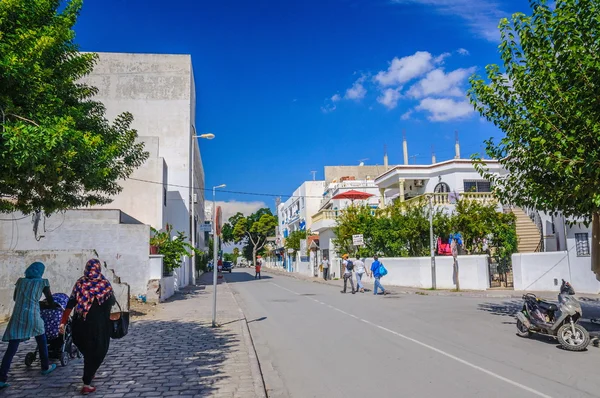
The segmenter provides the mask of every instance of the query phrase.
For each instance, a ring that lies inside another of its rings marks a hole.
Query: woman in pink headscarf
[[[92,259],[87,262],[83,276],[76,283],[62,318],[60,328],[62,333],[72,310],[75,309],[72,326],[73,341],[84,357],[84,365],[83,386],[81,393],[85,395],[95,392],[96,388],[90,385],[97,371],[103,362],[109,349],[111,330],[110,315],[112,307],[115,303],[114,291],[109,281],[102,275],[100,260]]]

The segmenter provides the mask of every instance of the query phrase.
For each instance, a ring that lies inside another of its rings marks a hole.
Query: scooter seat
[[[547,302],[545,301],[538,301],[538,304],[542,310],[549,311],[556,311],[558,310],[558,306],[556,304]]]

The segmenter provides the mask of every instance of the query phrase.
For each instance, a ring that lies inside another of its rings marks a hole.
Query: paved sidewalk
[[[98,389],[93,397],[244,397],[265,397],[264,385],[245,318],[227,283],[220,283],[218,289],[218,307],[217,318],[221,326],[217,328],[211,328],[212,293],[212,274],[203,274],[198,286],[186,289],[172,298],[169,302],[159,305],[158,310],[147,316],[136,318],[130,327],[130,333],[123,340],[112,340],[108,358],[100,369],[94,384]],[[82,369],[82,360],[74,360],[66,367],[60,367],[51,375],[44,377],[39,374],[39,361],[30,370],[24,366],[24,355],[35,347],[30,340],[21,346],[11,369],[10,379],[11,387],[0,391],[0,397],[71,397],[80,396]],[[2,343],[0,350],[2,356],[6,345]]]
[[[480,298],[514,298],[521,299],[526,292],[522,291],[506,289],[493,289],[484,291],[462,290],[458,292],[451,290],[434,290],[390,285],[386,284],[384,276],[382,283],[385,288],[397,294],[410,294],[444,296],[458,296]],[[326,281],[321,277],[312,277],[297,273],[291,273],[279,268],[271,268],[263,267],[263,272],[286,276],[302,280],[331,285],[339,287],[343,287],[343,279]],[[556,292],[545,292],[527,291],[527,292],[536,294],[537,297],[555,300],[558,294],[558,286]],[[577,294],[576,296],[584,299],[588,301],[595,301],[600,303],[600,295],[586,294]],[[368,277],[363,277],[362,281],[364,286],[371,290],[373,289],[373,279]]]

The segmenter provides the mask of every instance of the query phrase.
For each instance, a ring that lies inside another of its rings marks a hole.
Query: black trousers
[[[328,280],[329,274],[329,268],[323,268],[323,276],[324,280]]]
[[[255,275],[255,279],[261,279],[261,275],[260,271],[258,272],[256,272]]]

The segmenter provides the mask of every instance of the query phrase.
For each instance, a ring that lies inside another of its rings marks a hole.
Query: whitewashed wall
[[[37,251],[0,251],[0,321],[6,319],[11,313],[13,309],[13,294],[16,281],[23,276],[26,269],[32,262],[41,261],[46,267],[43,277],[49,280],[52,293],[61,293],[70,294],[75,283],[82,275],[87,261],[97,256],[90,250],[72,251],[54,250],[39,250]],[[111,281],[117,299],[124,310],[128,310],[130,289],[128,285],[119,283],[124,281],[120,279],[118,274],[113,273],[108,259],[108,269],[103,269],[103,274]],[[107,260],[100,256],[101,261]]]
[[[431,266],[431,257],[420,257],[418,258],[381,258],[380,260],[384,265],[388,271],[388,275],[382,278],[382,285],[387,285],[411,287],[428,289],[432,287]],[[489,286],[489,272],[487,256],[458,256],[460,287],[464,290],[486,290]],[[455,285],[453,275],[453,261],[452,257],[444,257],[438,256],[436,259],[436,284],[438,289],[455,289]],[[370,269],[373,259],[365,259],[365,265]]]
[[[551,291],[558,292],[562,279],[569,280],[577,293],[585,293],[598,294],[600,290],[600,283],[591,269],[591,257],[577,257],[575,250],[571,250],[567,256],[567,251],[539,253],[521,253],[512,255],[514,284],[515,290],[543,291]],[[569,247],[574,246],[574,241],[569,240]]]

